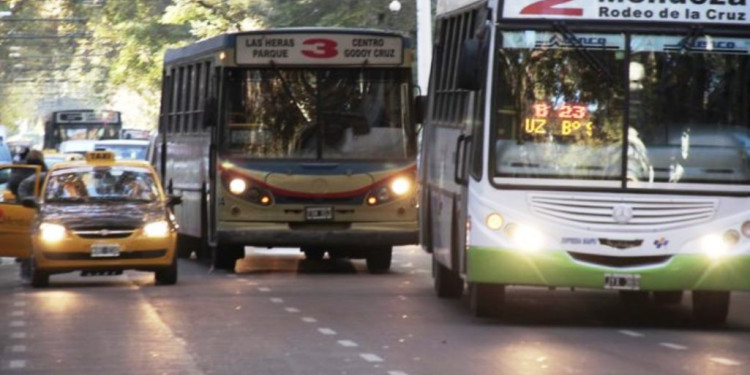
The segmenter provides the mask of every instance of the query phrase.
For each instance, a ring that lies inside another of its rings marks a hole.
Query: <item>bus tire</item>
[[[433,263],[434,286],[436,293],[439,298],[458,299],[462,296],[464,289],[464,282],[460,275],[442,264],[433,257],[432,261]]]
[[[719,325],[725,323],[728,314],[730,301],[730,291],[692,291],[692,312],[694,317],[700,324],[715,325]]]
[[[324,257],[326,251],[323,249],[311,247],[302,247],[301,249],[304,254],[306,259],[312,261],[322,261]]]
[[[683,298],[683,291],[659,291],[657,292],[653,292],[653,298],[656,304],[661,305],[676,305],[681,303]]]
[[[641,291],[621,290],[619,292],[620,300],[627,306],[639,307],[648,304],[650,300],[649,292],[645,291]]]
[[[475,317],[497,317],[501,316],[504,309],[505,299],[505,285],[500,284],[478,283],[469,283],[469,289],[470,309]]]
[[[221,269],[234,272],[237,260],[244,258],[244,244],[228,244],[220,243],[215,250],[214,268]]]
[[[178,234],[177,239],[177,255],[179,258],[186,259],[190,258],[193,252],[192,248],[193,242],[191,238],[182,234]]]
[[[155,281],[157,285],[172,285],[176,284],[178,277],[177,259],[178,258],[174,257],[171,264],[167,267],[163,269],[155,271]]]
[[[34,288],[41,288],[49,286],[49,279],[50,275],[46,272],[41,270],[37,267],[36,261],[32,256],[30,263],[30,285]]]
[[[366,255],[366,264],[368,271],[372,274],[376,274],[387,273],[390,269],[392,257],[392,247],[388,246],[384,246],[382,247],[377,247],[369,248]]]

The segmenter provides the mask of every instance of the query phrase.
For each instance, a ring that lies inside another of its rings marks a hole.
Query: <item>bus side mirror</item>
[[[182,201],[181,196],[170,195],[167,200],[167,206],[172,207],[182,204]]]
[[[21,205],[26,208],[34,209],[38,209],[39,205],[38,201],[36,197],[26,197],[21,200]]]
[[[426,118],[427,102],[427,96],[421,95],[416,97],[415,106],[415,122],[418,124],[423,124]]]
[[[203,124],[204,128],[208,128],[216,126],[216,118],[218,106],[215,97],[208,97],[206,100],[204,109],[203,118]]]
[[[478,91],[481,87],[481,65],[483,62],[481,56],[481,45],[478,39],[467,39],[462,43],[458,61],[457,84],[459,89]]]

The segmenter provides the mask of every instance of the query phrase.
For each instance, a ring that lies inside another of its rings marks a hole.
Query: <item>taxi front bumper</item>
[[[216,231],[219,242],[271,247],[278,246],[386,246],[409,245],[418,243],[418,226],[416,221],[406,221],[404,222],[381,222],[322,224],[318,226],[297,226],[287,223],[268,223],[226,222],[220,223],[220,228]]]
[[[132,269],[148,271],[162,269],[171,265],[175,256],[177,235],[173,232],[164,238],[150,238],[142,235],[134,234],[126,238],[114,239],[85,239],[72,236],[54,244],[45,243],[36,236],[32,237],[33,250],[37,268],[51,272],[62,272],[80,270],[121,270]],[[92,257],[91,252],[92,245],[119,245],[120,253],[118,257]]]
[[[676,254],[661,262],[639,267],[614,267],[577,261],[567,251],[547,251],[527,252],[498,248],[473,246],[468,249],[467,279],[471,282],[492,283],[512,285],[572,287],[596,289],[604,289],[605,279],[608,275],[638,275],[640,282],[640,290],[652,291],[700,290],[739,291],[750,291],[750,255],[745,254],[725,256],[715,260],[701,254]]]

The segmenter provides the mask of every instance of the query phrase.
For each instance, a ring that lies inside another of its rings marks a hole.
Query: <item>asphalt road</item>
[[[663,307],[654,305],[626,308],[615,294],[607,292],[509,288],[507,298],[509,311],[502,319],[481,319],[471,316],[466,298],[459,301],[437,299],[432,289],[430,258],[415,247],[401,247],[395,252],[392,272],[384,275],[368,275],[363,261],[339,261],[309,262],[292,250],[248,250],[248,256],[238,263],[238,275],[210,269],[193,261],[180,261],[180,280],[176,286],[155,286],[152,274],[135,272],[109,277],[81,277],[76,274],[53,275],[49,289],[31,289],[20,282],[15,264],[0,265],[0,342],[0,374],[387,374],[750,374],[750,293],[734,293],[727,326],[713,329],[700,328],[691,317],[689,295],[680,306]]]

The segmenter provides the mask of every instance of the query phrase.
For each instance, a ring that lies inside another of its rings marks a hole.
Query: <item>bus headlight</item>
[[[544,243],[543,233],[535,228],[525,225],[511,223],[506,226],[505,232],[515,244],[524,250],[531,251],[535,251],[541,249]]]
[[[732,230],[728,230],[723,235],[715,234],[705,235],[700,241],[702,251],[712,259],[717,259],[727,254],[730,248],[739,242],[740,236],[739,232]]]
[[[405,177],[398,177],[391,182],[390,187],[391,191],[398,196],[402,196],[406,194],[411,190],[412,184],[409,178]]]
[[[169,226],[167,221],[155,221],[157,222],[152,222],[145,225],[143,229],[144,233],[147,237],[156,238],[163,238],[168,236],[169,230]]]
[[[229,188],[230,192],[236,195],[239,195],[245,192],[247,188],[247,184],[244,179],[240,178],[235,178],[231,180],[229,184]]]
[[[58,224],[48,223],[41,223],[39,227],[40,231],[40,237],[43,242],[50,243],[55,243],[61,241],[66,235],[66,230],[64,226]]]
[[[497,231],[501,229],[504,223],[504,221],[501,215],[496,213],[492,213],[486,217],[486,224],[488,228],[494,231]]]

